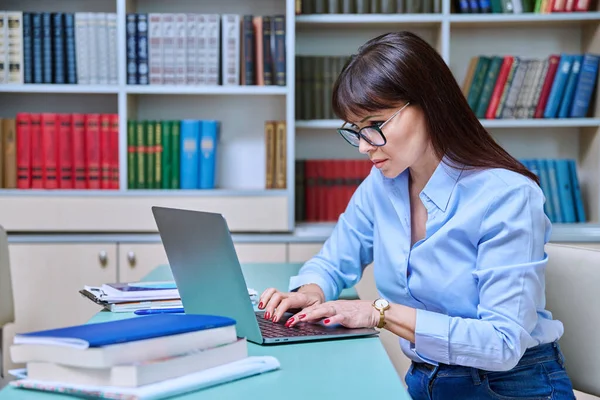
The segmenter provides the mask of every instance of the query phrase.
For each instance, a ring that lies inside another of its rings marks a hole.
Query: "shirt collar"
[[[464,167],[453,162],[445,156],[444,157],[435,170],[433,174],[425,186],[421,193],[431,200],[439,209],[445,212],[451,195],[462,172]]]

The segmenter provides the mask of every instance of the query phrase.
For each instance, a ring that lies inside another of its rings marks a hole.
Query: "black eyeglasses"
[[[337,129],[338,133],[350,144],[355,147],[359,147],[360,142],[360,138],[362,138],[368,143],[373,146],[379,147],[385,145],[387,140],[381,129],[393,118],[411,103],[407,102],[403,107],[398,110],[384,122],[380,125],[372,125],[361,128],[358,132],[350,128],[346,128],[347,121],[341,127]]]

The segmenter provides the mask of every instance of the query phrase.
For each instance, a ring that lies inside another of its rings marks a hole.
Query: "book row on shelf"
[[[127,84],[160,85],[164,84],[177,85],[269,85],[286,86],[286,36],[285,17],[281,15],[265,15],[157,13],[131,13],[126,15],[127,21],[126,37],[127,49]]]
[[[332,87],[337,77],[348,59],[348,56],[296,56],[296,66],[295,83],[296,87],[295,96],[295,111],[296,119],[301,120],[328,119],[333,119],[337,118],[333,112],[331,105]]]
[[[471,58],[462,89],[471,108],[480,119],[541,118],[583,118],[587,116],[590,104],[593,100],[593,93],[596,83],[600,56],[595,54],[569,54],[563,53],[551,55],[545,59],[529,58],[513,56],[478,56]]]
[[[117,114],[99,114],[17,113],[16,118],[3,118],[0,135],[3,139],[0,150],[0,176],[4,177],[0,182],[1,188],[32,189],[119,189],[118,135],[119,129],[119,119]]]
[[[586,222],[586,216],[583,203],[579,180],[577,174],[577,168],[576,161],[572,159],[523,159],[519,161],[529,170],[537,176],[540,182],[540,186],[546,199],[544,206],[544,211],[552,223],[582,223]]]
[[[441,13],[441,0],[297,0],[297,5],[296,14],[390,14],[437,13]]]
[[[126,36],[127,50],[126,75],[128,84],[172,85],[286,85],[286,46],[285,17],[281,15],[261,15],[215,14],[127,13]],[[62,13],[10,11],[0,13],[0,83],[21,84],[91,84],[118,85],[117,38],[117,15],[113,13]]]
[[[295,218],[297,222],[332,222],[337,220],[339,216],[346,208],[354,192],[360,184],[369,174],[373,167],[373,163],[367,159],[301,159],[295,161]]]
[[[128,120],[128,189],[215,189],[217,146],[222,122],[214,120],[206,120],[186,119],[184,120],[165,120],[161,121],[135,120]]]
[[[334,222],[345,209],[352,195],[358,186],[369,174],[372,168],[371,160],[337,159],[326,159],[322,160],[295,160],[295,217],[297,222]],[[544,211],[552,223],[586,223],[586,217],[577,173],[575,159],[521,159],[521,163],[539,178],[541,188],[546,199]]]
[[[179,189],[184,190],[213,189],[217,188],[217,167],[221,126],[221,121],[187,119],[183,120],[128,120],[127,147],[128,189]],[[266,177],[265,189],[286,189],[287,134],[285,121],[280,121],[265,121]]]
[[[0,43],[5,42],[5,48],[0,47],[0,64],[4,69],[4,73],[0,72],[0,83],[23,84],[98,84],[118,85],[117,50],[117,13],[85,12],[72,13],[66,12],[35,12],[9,11],[4,13],[0,12],[0,24],[4,23],[7,29],[0,29]]]
[[[590,0],[456,0],[455,4],[457,13],[512,13],[516,14],[527,13],[539,13],[544,14],[558,12],[587,12],[590,8]]]

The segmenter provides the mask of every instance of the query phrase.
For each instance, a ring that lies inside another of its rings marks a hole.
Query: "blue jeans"
[[[408,371],[405,378],[409,393],[413,400],[493,399],[512,400],[535,400],[542,399],[551,400],[575,399],[571,382],[564,366],[564,357],[557,342],[541,345],[528,349],[517,365],[512,370],[500,372],[479,370],[475,368],[453,365],[440,364],[439,366],[413,362]]]

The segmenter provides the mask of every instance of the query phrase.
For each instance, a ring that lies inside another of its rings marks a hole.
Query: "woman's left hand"
[[[380,314],[372,305],[372,302],[360,300],[339,300],[335,301],[331,301],[308,307],[289,318],[286,323],[286,327],[291,327],[300,322],[317,322],[321,320],[326,325],[340,324],[348,328],[369,328],[376,327],[379,322]]]

